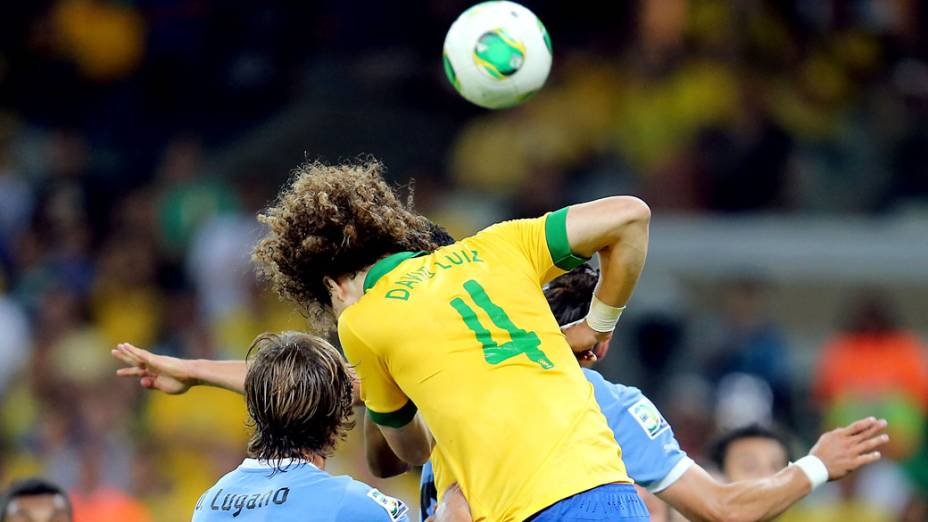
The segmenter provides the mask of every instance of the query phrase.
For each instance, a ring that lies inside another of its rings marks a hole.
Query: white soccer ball
[[[552,60],[551,40],[541,21],[528,9],[516,3],[507,1],[489,1],[475,5],[463,12],[451,26],[444,41],[444,68],[449,81],[464,98],[477,105],[492,109],[511,107],[527,100],[543,86],[549,73]]]

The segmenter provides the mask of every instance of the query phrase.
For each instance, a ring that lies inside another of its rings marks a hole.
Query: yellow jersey
[[[396,253],[373,264],[364,281],[365,295],[344,311],[337,325],[342,348],[361,379],[361,393],[371,418],[380,425],[402,427],[420,411],[435,438],[435,483],[440,494],[456,481],[468,500],[475,521],[521,521],[564,498],[609,482],[630,482],[616,440],[596,402],[591,384],[586,380],[542,293],[544,283],[585,261],[571,252],[566,235],[566,208],[537,219],[506,221],[431,253]]]

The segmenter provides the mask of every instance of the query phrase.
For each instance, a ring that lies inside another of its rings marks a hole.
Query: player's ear
[[[333,295],[337,295],[340,289],[338,284],[333,278],[328,276],[323,276],[323,282],[328,291]]]

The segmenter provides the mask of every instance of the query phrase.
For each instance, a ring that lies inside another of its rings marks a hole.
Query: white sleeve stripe
[[[650,492],[656,494],[669,487],[679,479],[695,462],[690,457],[684,456],[664,477],[645,488]]]

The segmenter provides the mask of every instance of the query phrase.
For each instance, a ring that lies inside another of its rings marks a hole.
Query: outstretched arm
[[[246,361],[190,360],[155,354],[127,343],[122,343],[112,350],[111,354],[128,366],[117,370],[117,375],[125,377],[138,377],[142,386],[149,389],[156,389],[169,394],[183,394],[192,386],[203,385],[218,387],[242,394],[244,390],[245,375],[247,370]]]
[[[661,499],[667,502],[690,520],[740,522],[771,520],[813,490],[811,480],[799,466],[790,465],[771,477],[724,484],[717,481],[698,465],[693,465],[672,485],[657,494]],[[823,434],[810,453],[826,466],[829,480],[837,480],[860,467],[880,459],[880,453],[875,449],[887,442],[889,437],[881,433],[886,427],[886,421],[868,418]]]

